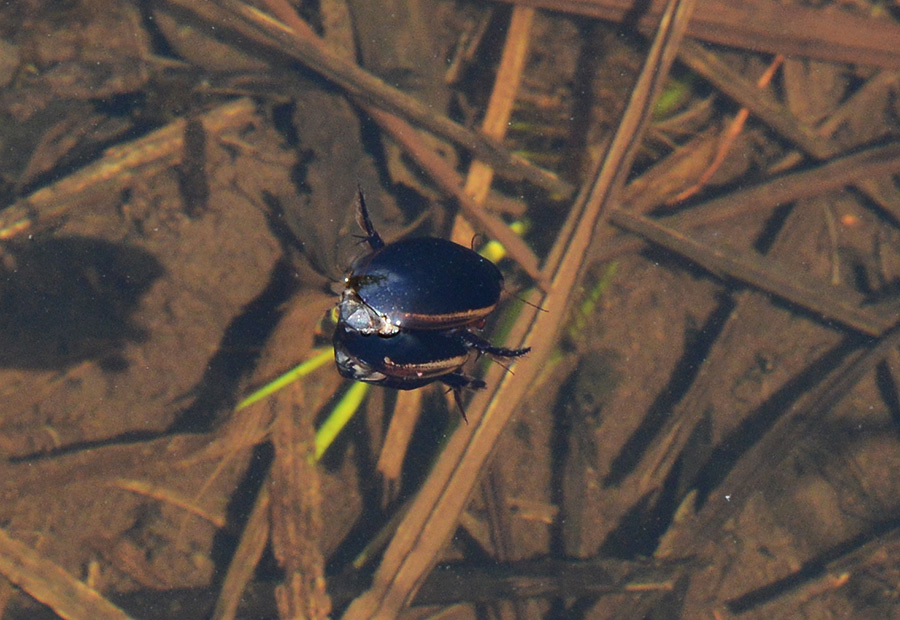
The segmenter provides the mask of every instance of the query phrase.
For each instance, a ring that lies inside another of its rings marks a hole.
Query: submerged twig
[[[525,561],[497,564],[488,566],[444,565],[427,580],[415,598],[415,605],[446,605],[455,603],[514,599],[592,596],[638,592],[673,591],[673,576],[685,567],[686,562],[634,562],[615,559],[584,561],[574,561],[542,559],[538,561]],[[441,575],[452,575],[452,578],[441,578]]]
[[[121,190],[138,177],[167,169],[181,162],[187,119],[180,119],[139,139],[109,148],[99,160],[49,186],[39,189],[29,196],[15,203],[0,213],[0,240],[11,238],[25,232],[34,232],[34,227],[52,224],[80,205],[87,204],[98,195],[109,195]],[[249,122],[256,110],[255,104],[250,99],[239,99],[216,108],[196,118],[208,133],[214,135],[225,129],[241,126]]]
[[[610,217],[615,224],[693,261],[719,276],[733,278],[775,295],[826,318],[836,321],[868,335],[880,335],[892,325],[893,317],[876,314],[862,308],[852,299],[856,296],[851,291],[836,287],[826,288],[815,278],[805,277],[795,271],[788,272],[776,261],[767,257],[738,251],[727,247],[716,247],[700,243],[684,233],[665,226],[649,218],[616,208]]]
[[[36,551],[23,543],[12,538],[4,531],[0,529],[0,574],[34,598],[48,606],[62,617],[74,620],[130,620],[130,616],[107,600],[101,594],[84,583],[76,579],[57,564],[45,558]]]
[[[701,5],[689,27],[688,34],[701,40],[749,50],[784,54],[790,57],[806,57],[828,61],[900,69],[900,28],[893,20],[858,16],[848,12],[809,7],[798,4],[781,3],[774,0],[757,0],[737,2],[730,0],[701,0]],[[503,0],[512,3],[620,22],[627,18],[634,19],[635,6],[645,9],[637,16],[637,27],[650,33],[664,7],[663,0],[654,0],[637,5],[633,0]]]
[[[270,498],[268,484],[264,484],[257,495],[254,505],[219,591],[211,620],[234,620],[248,584],[252,581],[258,563],[264,551],[269,538],[269,516]]]

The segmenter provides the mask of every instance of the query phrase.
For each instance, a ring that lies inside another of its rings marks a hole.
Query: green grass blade
[[[239,411],[263,399],[281,389],[292,382],[307,375],[326,364],[333,359],[333,349],[330,347],[326,349],[320,349],[316,355],[252,393],[241,401],[236,407],[235,411]]]

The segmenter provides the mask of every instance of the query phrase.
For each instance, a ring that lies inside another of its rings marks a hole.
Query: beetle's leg
[[[462,404],[461,393],[463,389],[469,389],[473,390],[482,389],[487,386],[483,381],[470,377],[459,372],[454,372],[440,378],[440,381],[451,387],[456,404],[464,421],[467,423],[467,417]]]
[[[440,381],[452,388],[457,389],[469,389],[473,390],[482,389],[487,386],[484,381],[471,377],[460,372],[454,372],[440,377]]]
[[[494,346],[484,338],[467,329],[460,329],[455,331],[465,345],[481,354],[487,354],[498,357],[518,357],[524,355],[532,349],[528,347],[517,349],[512,349]]]
[[[377,251],[386,245],[375,229],[371,221],[365,202],[364,196],[360,187],[358,190],[355,203],[357,222],[366,234],[365,240],[373,251]]]

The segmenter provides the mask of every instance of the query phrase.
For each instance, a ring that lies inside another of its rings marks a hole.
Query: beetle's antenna
[[[375,229],[371,221],[365,202],[364,196],[361,187],[358,186],[358,191],[356,197],[355,203],[357,222],[360,227],[366,234],[365,239],[373,251],[377,251],[386,245]]]
[[[505,364],[494,357],[490,357],[491,361],[496,364],[501,366],[508,374],[513,375],[515,374],[508,365]]]
[[[541,312],[547,312],[549,311],[540,306],[533,303],[513,292],[504,289],[504,292],[518,300],[523,303]]]

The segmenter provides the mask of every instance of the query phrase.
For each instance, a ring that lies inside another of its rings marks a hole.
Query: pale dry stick
[[[376,466],[376,470],[381,474],[386,488],[385,496],[393,495],[392,489],[397,487],[393,484],[399,480],[404,459],[421,409],[424,392],[420,389],[410,391],[402,391],[397,394],[397,402],[386,433]]]
[[[5,530],[0,529],[0,574],[36,600],[46,605],[62,618],[69,620],[130,620],[130,616],[105,598],[98,592],[75,578],[57,564],[43,557],[37,551],[25,544],[10,537]]]
[[[226,519],[224,514],[208,510],[201,506],[194,498],[188,497],[167,487],[140,480],[118,478],[109,482],[110,485],[118,488],[151,498],[159,502],[173,506],[183,511],[187,514],[199,517],[219,529],[225,527]]]
[[[486,378],[490,387],[476,395],[469,407],[470,424],[460,427],[451,438],[388,547],[370,590],[354,601],[344,616],[345,620],[394,619],[411,600],[437,560],[438,554],[450,538],[483,468],[511,414],[524,397],[539,371],[538,361],[547,358],[556,344],[556,338],[580,272],[582,262],[604,210],[621,187],[643,133],[652,103],[667,75],[694,4],[694,0],[670,0],[651,49],[608,153],[586,196],[583,209],[573,208],[573,219],[580,219],[580,225],[568,225],[571,236],[561,237],[555,248],[550,292],[540,302],[546,313],[527,310],[514,330],[520,335],[527,331],[526,341],[533,346],[532,357],[519,363],[514,374],[506,374],[498,367],[492,367]]]
[[[534,9],[518,6],[513,9],[505,43],[495,81],[482,124],[482,133],[498,140],[504,139],[506,133],[527,57],[531,30],[534,17]],[[493,177],[493,170],[490,165],[479,160],[474,160],[471,164],[463,190],[477,205],[483,205],[489,193]],[[475,231],[464,218],[457,216],[450,239],[467,245]]]

